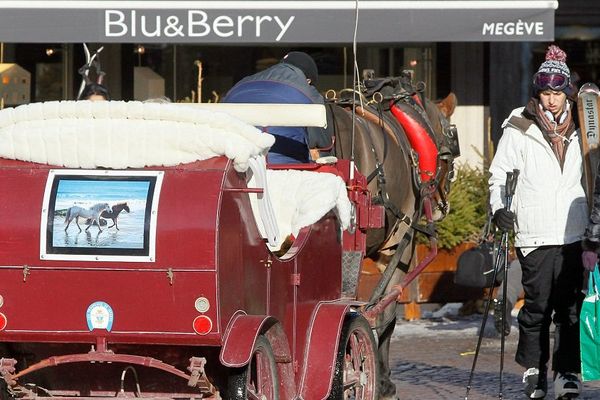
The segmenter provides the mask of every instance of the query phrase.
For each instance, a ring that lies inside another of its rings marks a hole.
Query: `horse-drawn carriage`
[[[0,111],[0,368],[2,396],[19,398],[50,397],[110,397],[268,399],[378,398],[379,359],[372,329],[355,297],[356,267],[367,251],[366,231],[385,226],[385,205],[372,202],[367,180],[347,159],[331,164],[300,164],[266,168],[264,156],[273,138],[226,114],[173,104],[108,102],[50,102]],[[302,114],[301,125],[321,125],[325,119],[323,106],[291,106],[292,121]],[[252,125],[267,125],[275,122],[256,121],[264,114],[250,111]],[[277,106],[267,106],[267,119],[281,116]],[[119,214],[114,207],[125,204],[128,208]]]

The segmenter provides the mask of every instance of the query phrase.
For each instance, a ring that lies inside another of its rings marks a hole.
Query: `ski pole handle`
[[[505,194],[507,198],[513,196],[515,192],[517,181],[520,171],[517,169],[513,169],[512,173],[511,171],[506,173]]]
[[[510,210],[513,195],[514,195],[519,174],[520,171],[517,169],[513,169],[513,172],[506,172],[505,193],[505,197],[506,201],[505,205],[505,209]]]
[[[507,175],[507,195],[513,196],[515,192],[516,188],[516,186],[520,172],[518,169],[513,169],[512,175],[512,179],[509,181]]]
[[[513,172],[507,172],[506,174],[505,191],[505,198],[506,200],[505,205],[505,209],[509,210],[510,209],[512,197],[511,190],[514,179]]]

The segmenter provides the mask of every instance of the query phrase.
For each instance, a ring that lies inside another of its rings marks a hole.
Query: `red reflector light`
[[[196,317],[193,322],[193,328],[196,333],[201,335],[205,335],[209,333],[211,330],[213,325],[212,320],[208,317],[204,315],[203,315]]]
[[[0,313],[0,331],[4,330],[7,324],[7,320],[6,316],[2,313]]]

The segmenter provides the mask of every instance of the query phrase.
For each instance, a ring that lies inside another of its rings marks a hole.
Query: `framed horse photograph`
[[[108,261],[151,262],[155,260],[156,225],[157,211],[163,173],[159,171],[121,171],[69,170],[65,169],[49,171],[44,194],[40,232],[40,258],[52,260]]]

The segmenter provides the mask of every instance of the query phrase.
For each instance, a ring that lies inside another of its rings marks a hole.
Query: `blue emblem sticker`
[[[96,329],[104,329],[110,332],[111,331],[114,319],[114,314],[112,308],[107,303],[102,301],[98,301],[91,304],[88,308],[86,313],[86,317],[89,331]]]

